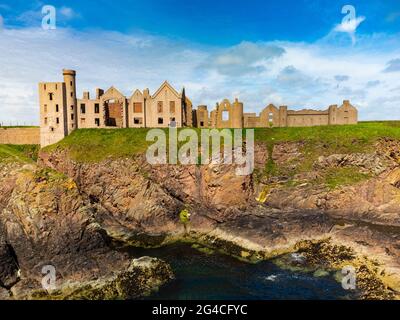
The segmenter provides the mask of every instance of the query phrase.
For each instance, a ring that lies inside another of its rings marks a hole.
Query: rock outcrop
[[[51,290],[44,290],[42,286],[37,282],[31,280],[23,282],[12,289],[14,299],[40,299],[63,300],[104,300],[127,299],[136,299],[148,295],[157,290],[162,285],[172,280],[174,276],[170,266],[163,261],[155,258],[143,257],[138,259],[132,260],[125,270],[122,270],[108,276],[103,276],[93,280],[87,280],[78,282],[71,280],[63,283],[55,289]]]
[[[50,266],[55,269],[55,277],[60,286],[67,282],[83,283],[101,278],[106,279],[112,278],[115,271],[128,269],[130,261],[126,255],[115,251],[110,248],[111,240],[95,220],[93,209],[87,205],[80,193],[74,180],[60,173],[47,168],[40,168],[35,165],[22,165],[11,170],[7,167],[2,173],[4,183],[0,189],[0,205],[2,210],[0,216],[1,235],[0,240],[0,286],[11,291],[1,291],[1,297],[5,298],[11,292],[12,297],[18,298],[26,296],[42,287],[41,283],[44,276],[43,267]],[[159,283],[168,279],[160,276]],[[154,283],[158,283],[157,276],[153,276]]]

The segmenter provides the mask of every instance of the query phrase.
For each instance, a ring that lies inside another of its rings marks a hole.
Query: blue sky
[[[166,79],[179,89],[184,86],[195,105],[208,104],[211,109],[218,100],[237,97],[244,102],[247,111],[259,112],[269,102],[297,109],[304,107],[325,108],[330,104],[340,104],[343,99],[350,99],[360,110],[360,118],[364,120],[377,119],[400,119],[400,0],[359,0],[355,1],[311,0],[235,0],[225,1],[209,0],[107,1],[103,0],[71,1],[0,1],[0,14],[4,22],[0,35],[0,106],[3,110],[0,121],[38,123],[37,81],[61,81],[61,68],[75,68],[78,72],[78,91],[92,90],[99,85],[105,89],[113,84],[128,96],[137,88],[142,89],[148,87],[153,91]],[[57,30],[42,30],[41,25],[43,5],[52,5],[57,9]],[[342,9],[343,5],[352,5],[356,11],[354,24],[344,24]]]

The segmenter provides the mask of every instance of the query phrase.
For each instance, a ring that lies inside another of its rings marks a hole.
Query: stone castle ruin
[[[298,111],[288,110],[285,105],[278,108],[271,104],[264,108],[258,116],[254,113],[244,113],[243,104],[236,99],[233,103],[226,99],[219,103],[209,114],[207,106],[201,105],[194,109],[191,100],[187,97],[184,89],[180,92],[176,91],[166,80],[154,94],[150,94],[149,89],[135,90],[131,96],[127,97],[113,87],[107,90],[97,89],[95,97],[91,98],[89,92],[84,92],[81,99],[77,99],[76,84],[76,72],[72,70],[63,70],[64,82],[39,83],[40,117],[40,143],[42,147],[58,142],[78,128],[167,128],[171,126],[180,127],[218,128],[258,128],[281,127],[296,127],[330,125],[358,124],[358,113],[356,108],[351,105],[349,101],[345,100],[342,106],[332,105],[326,110],[321,111],[313,110],[302,110]]]

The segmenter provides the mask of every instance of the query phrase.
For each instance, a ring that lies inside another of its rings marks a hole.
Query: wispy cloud
[[[239,76],[255,72],[256,74],[265,70],[264,62],[270,61],[283,55],[286,51],[281,47],[268,43],[254,43],[246,41],[227,49],[220,50],[211,56],[204,67],[213,68],[221,74],[232,76]]]
[[[384,72],[399,72],[400,70],[400,60],[398,57],[397,59],[393,59],[388,62],[386,68],[385,67]]]
[[[368,81],[366,85],[366,88],[371,88],[376,87],[381,84],[381,81],[379,80],[371,80],[373,81]]]
[[[5,4],[0,4],[0,10],[4,10],[7,11],[11,9],[11,7],[9,5]]]
[[[394,72],[400,65],[398,35],[392,38],[381,36],[364,37],[354,46],[342,46],[331,40],[313,43],[291,42],[245,42],[226,48],[203,46],[189,42],[142,34],[129,34],[105,31],[76,31],[62,28],[46,31],[36,28],[7,29],[0,33],[0,108],[0,121],[38,122],[38,106],[37,83],[43,81],[61,81],[61,68],[73,68],[77,70],[78,92],[92,90],[96,87],[107,88],[114,85],[128,96],[137,88],[142,89],[149,87],[153,93],[164,80],[169,80],[178,90],[184,86],[195,105],[206,104],[211,108],[221,99],[237,97],[243,101],[247,111],[258,112],[270,102],[296,108],[310,107],[315,108],[325,108],[331,104],[338,104],[345,99],[350,99],[360,110],[361,119],[389,119],[399,117],[397,107],[400,103],[399,91],[393,90],[400,81],[400,72]],[[338,82],[342,83],[342,87],[338,87]]]
[[[75,18],[79,18],[81,17],[79,13],[75,12],[72,8],[64,6],[58,10],[58,13],[64,18],[68,20],[74,19]]]
[[[25,11],[14,18],[13,20],[19,24],[21,24],[26,27],[36,27],[40,26],[43,18],[45,14],[42,13],[43,3],[39,2],[35,2],[37,3],[32,4],[32,9]],[[72,8],[71,7],[61,6],[63,7],[55,8],[57,25],[62,27],[67,22],[72,20],[81,18],[81,15]]]
[[[387,15],[386,20],[386,21],[390,23],[394,22],[398,19],[400,18],[400,11],[394,11],[396,12],[391,12],[391,13]]]
[[[333,78],[338,82],[344,82],[349,80],[350,78],[349,76],[345,75],[337,75]]]

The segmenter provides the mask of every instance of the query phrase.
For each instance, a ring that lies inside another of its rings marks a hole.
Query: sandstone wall
[[[40,144],[40,128],[0,128],[0,144],[15,144],[19,145],[26,144]]]

